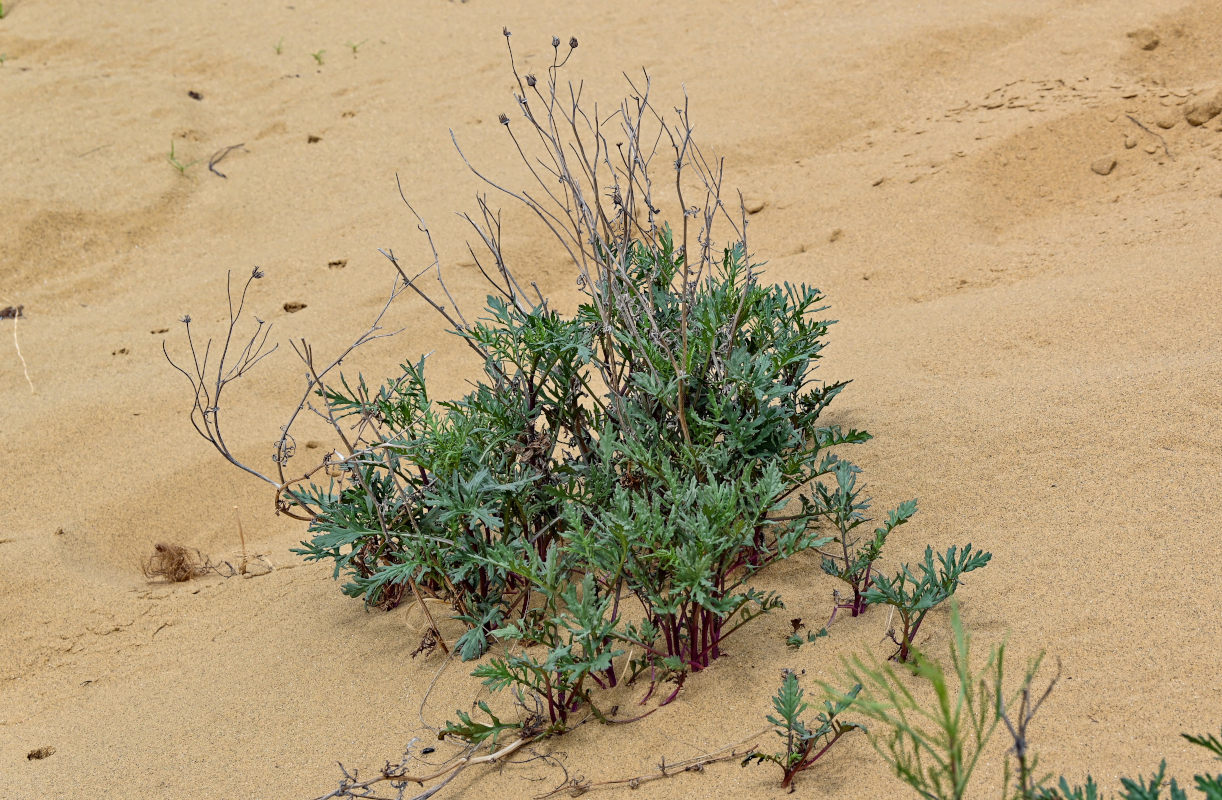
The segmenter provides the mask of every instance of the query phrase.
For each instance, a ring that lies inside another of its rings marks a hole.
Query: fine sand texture
[[[274,514],[271,489],[228,465],[189,428],[190,389],[161,353],[185,354],[184,314],[202,336],[222,334],[226,272],[266,271],[247,301],[282,347],[226,396],[226,434],[240,458],[270,469],[273,441],[304,389],[303,369],[287,344],[304,337],[331,358],[370,325],[392,283],[381,247],[423,266],[429,251],[399,197],[394,177],[432,228],[457,300],[473,308],[486,293],[464,245],[479,183],[455,152],[449,130],[484,172],[518,178],[518,157],[496,116],[515,112],[502,26],[508,26],[523,70],[545,65],[552,35],[579,37],[571,72],[607,108],[626,92],[624,73],[648,69],[659,108],[681,105],[685,88],[702,147],[726,159],[727,181],[749,199],[751,248],[772,280],[805,281],[825,291],[834,319],[821,377],[854,380],[829,411],[832,421],[870,430],[877,438],[854,451],[880,512],[915,495],[921,512],[888,543],[887,569],[934,547],[971,542],[995,555],[958,593],[980,653],[1005,639],[1013,674],[1042,650],[1063,675],[1031,732],[1043,768],[1118,789],[1118,775],[1149,774],[1163,757],[1182,783],[1211,762],[1178,734],[1218,732],[1222,715],[1222,265],[1222,116],[1191,125],[1187,116],[1222,87],[1222,6],[1211,0],[1012,0],[617,3],[468,2],[262,3],[8,0],[0,31],[0,308],[22,306],[0,329],[0,798],[311,798],[336,788],[339,761],[370,776],[416,736],[437,764],[455,751],[428,731],[481,695],[467,668],[436,651],[413,656],[425,627],[418,608],[371,612],[341,594],[329,568],[290,555],[305,526]],[[760,585],[783,592],[788,608],[753,623],[667,707],[633,725],[590,725],[515,754],[516,763],[470,769],[437,796],[535,798],[571,779],[619,781],[732,744],[761,730],[783,668],[799,669],[811,687],[853,652],[886,656],[884,613],[835,620],[830,637],[794,652],[784,646],[791,618],[826,619],[834,586],[811,557],[765,572]],[[422,301],[401,299],[385,323],[404,332],[359,351],[344,366],[378,380],[428,351],[437,397],[457,397],[477,366]],[[857,734],[797,781],[800,797],[911,797]],[[782,797],[779,769],[727,762],[644,785],[633,798]],[[562,301],[574,297],[574,270],[559,247],[518,209],[506,207],[505,245],[519,272]],[[178,584],[145,577],[140,566],[159,542],[184,546],[217,564],[240,559],[239,520],[261,576],[225,578],[214,572]],[[972,797],[997,798],[1004,752],[1000,736],[979,767]],[[333,442],[315,422],[298,436],[300,460],[319,460]],[[939,609],[921,630],[923,647],[944,654],[949,616]],[[630,796],[623,785],[590,796]]]

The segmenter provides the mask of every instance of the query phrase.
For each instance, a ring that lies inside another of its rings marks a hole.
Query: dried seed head
[[[259,279],[264,278],[265,274],[260,267],[256,266],[252,270],[251,277],[254,279]]]
[[[190,324],[192,320],[191,316],[188,314],[180,318],[180,321],[188,325]]]
[[[331,477],[338,477],[342,475],[345,469],[345,460],[343,455],[337,450],[336,450],[324,457],[323,462],[326,474]]]
[[[552,36],[552,46],[555,48],[559,47],[560,43],[560,40],[558,36]]]
[[[578,41],[575,36],[570,38],[569,45],[570,49],[576,49],[578,46]]]
[[[498,117],[498,121],[502,124],[508,126],[509,124],[509,118],[506,114],[502,113]]]
[[[511,33],[507,27],[503,27],[502,34],[507,38],[511,37]]]
[[[532,74],[527,74],[525,77],[525,81],[527,85],[531,87],[535,87],[537,82],[536,77]]]

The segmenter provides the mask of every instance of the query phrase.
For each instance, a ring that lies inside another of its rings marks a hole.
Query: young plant
[[[839,716],[851,706],[862,687],[859,683],[846,693],[834,700],[825,701],[823,709],[809,726],[801,718],[810,707],[804,700],[804,693],[795,674],[790,670],[785,676],[781,686],[772,700],[776,714],[766,717],[786,746],[783,752],[775,753],[751,752],[741,764],[772,762],[780,766],[783,772],[782,787],[794,792],[793,781],[797,774],[811,767],[830,750],[843,735],[855,729],[864,729],[858,724],[841,720]]]
[[[275,45],[273,45],[274,50],[277,55],[281,55],[283,50],[283,45],[284,37],[282,36]]]
[[[350,48],[354,57],[355,57],[359,48],[369,40],[367,39],[358,43],[348,42],[345,43],[345,46]]]
[[[927,547],[923,561],[919,565],[920,577],[915,576],[906,563],[892,579],[880,574],[874,577],[874,584],[864,595],[865,602],[874,605],[881,604],[893,606],[900,619],[900,633],[897,639],[894,627],[887,633],[899,649],[891,658],[907,663],[913,650],[913,641],[928,612],[953,596],[963,574],[988,565],[992,553],[973,551],[970,542],[960,551],[953,545],[945,555],[938,553],[938,566],[934,565],[932,547]]]
[[[791,620],[792,633],[786,640],[786,645],[793,650],[797,650],[807,643],[815,643],[818,639],[823,638],[830,634],[825,626],[817,631],[806,630],[805,634],[803,631],[806,627],[801,618],[795,618]]]
[[[1187,800],[1187,792],[1179,786],[1175,779],[1166,780],[1166,761],[1162,760],[1158,771],[1148,780],[1141,776],[1136,779],[1121,778],[1122,789],[1120,796],[1121,800],[1163,800],[1163,788],[1167,789],[1169,800]],[[1101,793],[1092,778],[1088,775],[1086,784],[1082,786],[1073,786],[1062,776],[1055,788],[1038,787],[1037,791],[1023,796],[1025,800],[1101,800]],[[1206,774],[1194,775],[1194,787],[1205,796],[1205,800],[1222,800],[1222,775]],[[1213,735],[1197,736],[1181,734],[1190,743],[1203,747],[1222,760],[1222,740]]]
[[[855,483],[861,469],[846,461],[839,461],[831,472],[837,484],[834,489],[822,484],[817,484],[815,501],[821,512],[836,529],[835,543],[838,553],[825,553],[821,564],[824,571],[848,584],[852,592],[851,599],[842,599],[838,591],[834,593],[834,605],[829,626],[840,609],[848,609],[853,617],[863,614],[868,606],[865,595],[871,585],[875,564],[890,533],[911,518],[917,510],[917,500],[909,500],[890,512],[885,526],[875,529],[873,537],[864,544],[854,530],[869,521],[865,514],[870,504],[869,500],[860,498],[861,491]]]
[[[323,48],[310,54],[315,60],[317,65],[321,67],[324,63],[324,59],[323,57],[326,51]]]
[[[1194,775],[1195,787],[1206,796],[1207,800],[1222,800],[1222,774],[1212,774]],[[1204,736],[1195,736],[1188,734],[1180,734],[1189,742],[1209,750],[1217,759],[1222,760],[1222,739],[1211,734]]]
[[[180,174],[185,176],[185,173],[188,168],[200,162],[196,159],[184,164],[176,157],[175,144],[171,139],[171,147],[167,159],[171,166],[178,170]]]

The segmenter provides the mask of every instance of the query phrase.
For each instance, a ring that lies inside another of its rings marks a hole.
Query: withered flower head
[[[560,46],[560,40],[558,36],[552,36],[552,46],[555,48]]]
[[[578,41],[575,36],[570,38],[569,45],[570,49],[576,49],[578,46]]]
[[[498,117],[499,122],[504,125],[509,125],[509,118],[506,114],[502,113]]]
[[[532,74],[527,74],[525,77],[526,84],[532,88],[536,86],[536,77]]]

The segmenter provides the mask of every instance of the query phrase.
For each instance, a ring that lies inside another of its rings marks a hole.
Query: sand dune
[[[335,788],[336,760],[373,772],[424,729],[419,705],[445,657],[412,654],[423,625],[412,609],[370,613],[340,594],[327,569],[288,554],[305,529],[274,513],[270,491],[223,463],[187,426],[187,383],[164,362],[161,342],[182,351],[181,315],[215,335],[223,324],[225,273],[266,269],[249,302],[283,342],[306,335],[320,353],[338,353],[379,310],[392,277],[377,247],[424,260],[427,253],[395,190],[395,174],[436,233],[443,258],[462,277],[466,211],[479,187],[451,147],[451,128],[474,163],[511,173],[516,158],[495,121],[512,101],[501,27],[508,26],[525,64],[545,57],[551,34],[580,37],[574,70],[609,105],[626,89],[621,72],[648,69],[660,105],[679,103],[685,86],[703,146],[726,157],[730,180],[765,207],[752,218],[752,246],[773,279],[811,282],[826,292],[836,318],[823,377],[853,379],[833,415],[878,437],[858,453],[880,508],[917,495],[922,511],[890,547],[892,564],[934,546],[971,541],[996,555],[959,593],[982,648],[1006,638],[1016,667],[1042,649],[1061,660],[1065,675],[1033,732],[1045,768],[1116,788],[1116,775],[1151,771],[1163,756],[1180,777],[1209,765],[1178,733],[1216,731],[1222,722],[1222,548],[1212,516],[1222,503],[1222,226],[1222,117],[1191,126],[1184,109],[1222,88],[1222,10],[1211,2],[835,3],[567,4],[448,2],[277,5],[12,0],[0,22],[0,307],[23,305],[19,319],[0,319],[0,433],[7,475],[0,493],[0,789],[2,797],[314,797]],[[832,587],[811,560],[767,573],[790,611],[754,625],[715,668],[692,679],[674,705],[633,726],[585,727],[534,749],[552,759],[464,774],[451,796],[543,794],[569,775],[611,781],[722,746],[760,729],[783,667],[829,677],[839,655],[879,648],[883,619],[837,620],[831,637],[794,655],[782,643],[790,616],[821,617]],[[301,368],[285,347],[231,395],[228,432],[243,458],[270,466],[273,438],[302,391]],[[362,351],[347,367],[377,376],[432,350],[439,395],[458,394],[473,365],[421,302],[403,300],[387,323],[407,331]],[[138,566],[157,541],[179,542],[221,562],[239,554],[235,505],[252,548],[276,567],[266,576],[150,584]],[[862,738],[848,742],[798,786],[806,796],[906,796]],[[648,797],[781,797],[775,773],[729,763],[648,785]],[[506,247],[545,291],[568,297],[574,278],[556,247],[525,221],[508,229]],[[453,664],[438,679],[422,717],[435,725],[469,702],[474,681]],[[975,797],[996,796],[1002,750],[981,766]],[[944,613],[928,625],[927,645],[938,653],[948,633]],[[463,301],[479,302],[484,287],[459,279]],[[240,143],[229,155],[210,172],[208,157]]]

